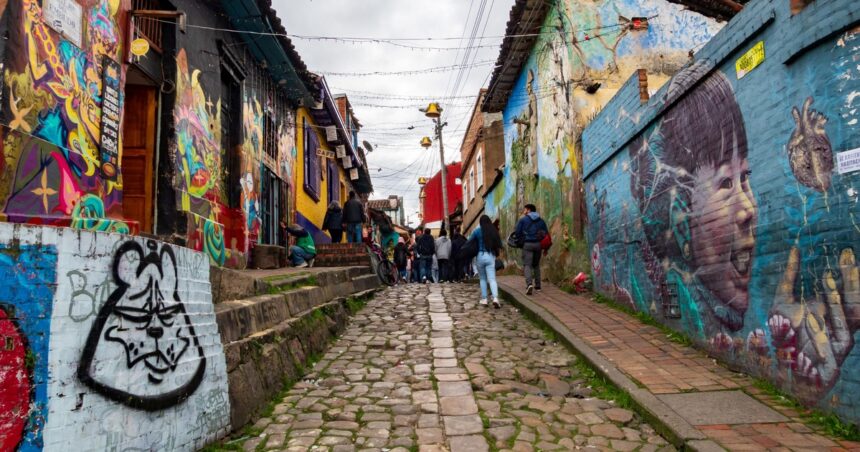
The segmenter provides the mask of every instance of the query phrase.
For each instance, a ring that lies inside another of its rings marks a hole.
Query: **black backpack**
[[[478,255],[479,249],[478,238],[471,238],[466,243],[461,246],[457,255],[456,254],[456,258],[465,261],[470,261]]]
[[[405,268],[407,264],[408,255],[406,247],[402,244],[398,244],[395,248],[394,253],[394,262],[396,266],[400,269]]]

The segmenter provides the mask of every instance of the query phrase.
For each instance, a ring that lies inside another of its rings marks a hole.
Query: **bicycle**
[[[376,243],[372,243],[370,247],[372,264],[375,268],[376,274],[382,283],[389,286],[394,286],[399,282],[400,276],[396,267],[388,257],[387,253],[382,249],[380,245]]]

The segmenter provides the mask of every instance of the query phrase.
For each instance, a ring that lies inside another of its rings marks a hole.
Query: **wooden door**
[[[155,152],[156,118],[156,93],[154,87],[139,85],[126,85],[124,109],[123,142],[121,169],[123,184],[123,215],[125,219],[139,223],[141,232],[152,233],[153,203],[153,165]]]

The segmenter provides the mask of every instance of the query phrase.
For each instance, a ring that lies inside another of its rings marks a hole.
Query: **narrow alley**
[[[241,444],[244,450],[387,450],[396,451],[569,450],[593,445],[600,449],[654,451],[674,449],[634,412],[616,407],[613,402],[591,397],[591,390],[577,368],[577,358],[522,315],[516,308],[504,303],[500,310],[477,305],[477,286],[472,284],[399,286],[379,293],[352,320],[342,336],[332,345],[303,381],[293,386],[281,400],[276,400],[272,414],[257,421],[249,431],[253,433],[229,444]]]

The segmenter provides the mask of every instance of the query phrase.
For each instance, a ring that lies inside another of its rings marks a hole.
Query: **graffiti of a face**
[[[691,218],[691,232],[692,254],[696,267],[695,273],[707,288],[728,307],[742,315],[747,309],[749,302],[748,289],[755,237],[754,232],[757,214],[756,203],[750,188],[748,164],[746,159],[736,159],[714,167],[701,167],[696,174],[695,181],[696,190],[692,194],[692,211],[698,213]]]
[[[631,146],[631,189],[638,200],[643,219],[643,226],[652,255],[669,268],[685,273],[685,279],[702,286],[701,309],[707,310],[719,323],[719,330],[737,331],[743,327],[743,317],[749,305],[748,288],[754,248],[757,207],[749,183],[749,172],[747,160],[747,140],[742,116],[728,80],[719,72],[708,78],[676,104],[665,116],[654,132]]]
[[[147,241],[148,252],[136,241],[130,241],[120,246],[114,259],[113,270],[114,282],[118,286],[100,312],[90,332],[78,370],[79,379],[107,397],[136,408],[156,410],[172,406],[190,395],[201,382],[205,368],[204,352],[198,341],[193,325],[178,292],[177,262],[171,247],[165,246],[159,252],[157,242]]]

